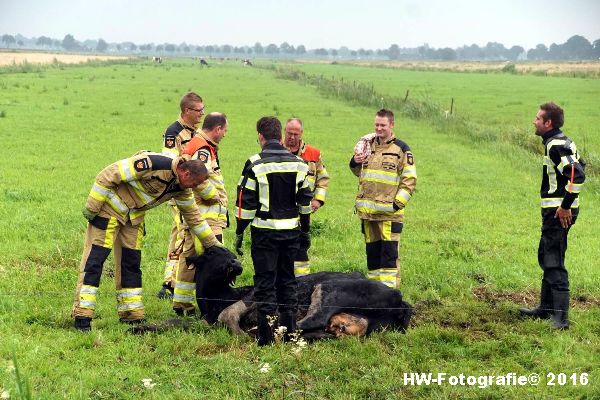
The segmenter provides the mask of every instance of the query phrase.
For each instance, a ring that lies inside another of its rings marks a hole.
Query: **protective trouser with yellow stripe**
[[[129,221],[125,224],[121,224],[117,219],[101,212],[98,216],[88,224],[77,286],[75,294],[72,317],[92,317],[96,308],[98,292],[103,265],[110,252],[114,249],[115,269],[115,278],[118,315],[122,321],[136,321],[144,318],[144,309],[142,297],[141,247],[144,234],[144,223],[134,226]]]
[[[296,277],[304,276],[310,274],[311,270],[310,260],[309,258],[308,251],[310,247],[310,237],[308,232],[301,232],[299,239],[299,249],[295,256],[294,263],[294,273]]]
[[[362,231],[365,237],[368,273],[367,274],[368,278],[379,281],[392,288],[399,288],[400,284],[400,267],[399,254],[398,250],[403,223],[399,222],[385,221],[376,221],[362,220]]]
[[[168,249],[167,259],[165,263],[163,278],[163,284],[173,287],[174,286],[174,282],[175,273],[179,258],[179,254],[183,241],[183,233],[181,229],[182,219],[178,208],[173,201],[173,204],[169,203],[168,206],[171,211],[173,221]]]
[[[187,257],[203,254],[204,249],[201,243],[190,231],[190,230],[184,222],[180,233],[183,237],[182,251],[177,262],[177,267],[174,280],[173,308],[177,314],[191,314],[195,312],[196,304],[195,275],[196,271],[195,268],[189,269],[186,260]],[[218,241],[222,243],[222,230],[220,229],[213,231]]]

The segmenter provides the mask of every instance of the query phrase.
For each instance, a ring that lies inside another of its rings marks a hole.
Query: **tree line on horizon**
[[[19,34],[15,35],[3,34],[0,41],[8,48],[111,54],[137,55],[225,57],[264,58],[299,58],[344,59],[403,60],[442,60],[447,61],[460,60],[505,61],[530,60],[600,60],[600,39],[591,42],[583,36],[575,35],[562,44],[553,43],[548,47],[544,44],[538,44],[535,48],[527,49],[517,45],[507,48],[502,43],[488,42],[484,47],[476,44],[462,46],[457,48],[433,48],[425,44],[415,48],[408,48],[393,44],[388,49],[351,49],[345,46],[335,49],[318,48],[309,50],[303,45],[294,46],[284,42],[279,45],[272,43],[264,46],[258,41],[252,46],[210,45],[194,45],[183,42],[179,44],[168,43],[158,44],[150,43],[138,45],[132,42],[108,43],[104,39],[79,41],[71,34],[67,34],[62,40],[55,39],[45,36],[27,38]]]

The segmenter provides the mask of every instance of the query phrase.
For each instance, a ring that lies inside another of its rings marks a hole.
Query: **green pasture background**
[[[332,181],[327,204],[314,215],[311,257],[314,271],[366,271],[363,240],[353,206],[357,182],[347,165],[357,138],[372,130],[375,110],[320,96],[316,88],[274,78],[273,71],[224,62],[203,69],[190,61],[169,60],[158,66],[146,61],[66,67],[61,65],[0,74],[0,288],[0,388],[15,396],[27,381],[33,398],[307,398],[581,398],[599,397],[600,317],[598,222],[600,215],[597,177],[589,177],[581,197],[581,216],[571,232],[567,258],[574,301],[571,331],[559,333],[551,330],[547,321],[520,321],[516,308],[537,301],[541,273],[536,261],[540,222],[538,203],[541,156],[505,142],[475,142],[436,121],[398,118],[395,133],[412,147],[418,172],[417,190],[407,209],[405,229],[402,236],[402,293],[417,311],[407,335],[386,331],[361,340],[351,338],[312,344],[299,355],[291,354],[289,345],[259,348],[248,338],[232,337],[225,329],[196,323],[190,331],[172,331],[140,337],[130,335],[116,317],[111,260],[106,262],[93,332],[86,334],[75,332],[69,315],[86,222],[80,212],[98,170],[141,149],[160,151],[163,130],[177,117],[180,95],[193,89],[204,97],[206,110],[226,112],[230,126],[219,153],[231,203],[244,160],[257,151],[255,123],[262,115],[276,115],[283,121],[292,116],[304,119],[306,141],[320,148]],[[532,121],[540,103],[551,98],[566,107],[565,130],[584,151],[599,153],[598,129],[593,112],[600,99],[599,80],[495,74],[424,72],[322,65],[296,66],[309,72],[371,82],[379,92],[401,97],[406,90],[442,105],[448,97],[456,97],[456,111],[479,124],[514,126],[533,136]],[[142,258],[147,316],[152,323],[171,318],[170,305],[153,297],[160,284],[170,225],[168,209],[160,207],[147,214],[147,233]],[[542,373],[540,386],[476,388],[445,385],[405,386],[402,379],[404,372],[486,375]],[[547,373],[589,373],[588,385],[545,386]],[[243,274],[238,284],[252,283],[252,266],[247,242]],[[17,379],[12,369],[14,353],[22,377]],[[140,382],[150,377],[157,386],[147,390]],[[232,248],[233,228],[225,232],[226,244]],[[269,373],[258,372],[264,361],[272,365]]]

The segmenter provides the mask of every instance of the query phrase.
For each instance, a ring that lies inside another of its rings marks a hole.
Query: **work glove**
[[[311,244],[310,236],[308,232],[301,232],[299,238],[300,248],[302,249],[306,249],[308,250],[310,248]]]
[[[82,211],[83,216],[89,221],[91,222],[98,214],[91,211],[85,207],[84,207]]]
[[[243,242],[243,233],[241,234],[236,234],[236,240],[235,245],[236,253],[241,256],[243,256],[242,246]]]

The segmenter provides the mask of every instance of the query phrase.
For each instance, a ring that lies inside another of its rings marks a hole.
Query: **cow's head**
[[[201,255],[186,258],[187,265],[193,265],[196,269],[196,280],[198,284],[201,279],[203,284],[213,287],[219,287],[231,285],[235,282],[236,277],[242,273],[242,268],[241,264],[235,255],[225,247],[219,246],[212,246],[204,251]]]

